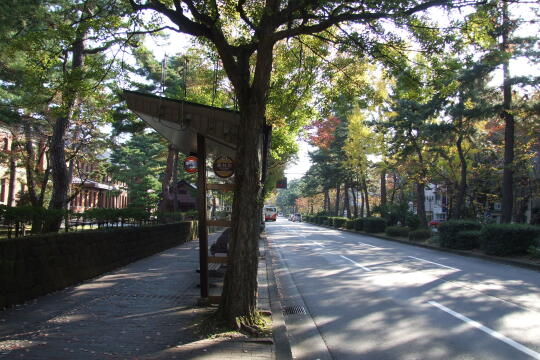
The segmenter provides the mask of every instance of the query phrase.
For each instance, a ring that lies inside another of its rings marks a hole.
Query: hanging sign
[[[198,170],[198,161],[197,157],[193,156],[189,156],[185,158],[184,163],[184,170],[188,173],[196,173]]]
[[[234,173],[234,163],[232,159],[227,156],[223,156],[216,159],[213,164],[213,168],[214,172],[218,177],[223,178],[227,178],[233,175]]]

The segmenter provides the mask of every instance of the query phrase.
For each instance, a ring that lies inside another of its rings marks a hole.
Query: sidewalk
[[[198,340],[193,333],[193,323],[198,317],[210,313],[210,308],[197,308],[199,274],[195,271],[198,267],[198,241],[193,241],[141,260],[73,287],[42,297],[31,302],[0,312],[0,359],[102,359],[204,359],[208,360],[245,359],[272,360],[276,358],[273,342],[254,342],[242,337]],[[270,309],[265,257],[261,256],[259,267],[259,288],[258,307],[263,310]],[[261,255],[266,252],[261,248]]]

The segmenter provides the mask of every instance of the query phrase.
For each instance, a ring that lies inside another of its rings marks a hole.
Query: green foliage
[[[347,219],[346,224],[346,229],[354,229],[355,224],[355,220],[351,219]]]
[[[431,231],[428,229],[420,229],[418,230],[414,230],[409,232],[408,236],[410,241],[419,241],[429,239],[431,236]]]
[[[456,249],[468,250],[477,248],[480,244],[480,238],[481,230],[466,230],[464,231],[460,231],[456,233],[454,242],[453,243],[453,248]]]
[[[459,232],[471,230],[481,230],[481,225],[475,221],[471,220],[450,220],[439,225],[438,229],[439,233],[439,244],[441,247],[455,249],[461,249],[465,246],[468,244],[461,244],[457,235]]]
[[[408,228],[412,229],[410,230],[415,230],[419,228],[421,222],[419,216],[410,212],[408,212],[406,216],[406,222],[405,222]]]
[[[520,224],[488,224],[483,227],[481,233],[481,247],[486,254],[499,256],[518,255],[526,254],[529,248],[535,244],[536,239],[540,234],[540,227]]]
[[[332,220],[332,224],[331,225],[336,228],[341,228],[345,227],[346,223],[348,220],[347,218],[343,217],[332,217],[331,220]]]
[[[391,236],[403,237],[407,237],[410,231],[409,227],[395,226],[388,226],[385,231],[386,235]]]
[[[540,236],[534,240],[532,245],[531,245],[527,251],[529,255],[535,258],[540,258]]]
[[[386,225],[386,221],[384,218],[376,217],[367,217],[363,219],[363,231],[370,233],[381,233],[385,232]]]
[[[354,229],[357,231],[363,231],[364,229],[364,219],[366,218],[358,218],[354,219]]]

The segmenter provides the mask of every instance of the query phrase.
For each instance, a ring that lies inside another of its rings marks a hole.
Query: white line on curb
[[[433,264],[450,269],[458,271],[460,271],[460,269],[459,269],[434,262],[424,259],[412,256],[407,256],[409,257],[418,260],[426,262]]]
[[[451,315],[476,328],[501,341],[530,356],[535,359],[540,359],[540,354],[513,340],[491,329],[486,327],[478,322],[473,320],[442,305],[434,301],[429,301],[428,303]]]
[[[339,256],[346,260],[352,263],[366,271],[372,271],[372,270],[366,267],[361,265],[353,260],[348,258],[348,257],[341,255]]]

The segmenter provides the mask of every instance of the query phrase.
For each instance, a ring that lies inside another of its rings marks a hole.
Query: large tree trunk
[[[501,221],[504,223],[510,223],[512,219],[514,197],[513,193],[514,155],[514,117],[511,111],[512,101],[512,91],[510,82],[509,61],[505,60],[503,64],[503,109],[502,114],[505,124],[505,132],[504,137],[505,141],[504,148],[504,160],[502,192],[502,217]],[[509,28],[508,6],[506,1],[503,1],[503,30],[501,47],[502,51],[509,52],[509,47],[508,39],[509,33]]]
[[[425,184],[423,183],[417,182],[416,185],[416,197],[417,215],[419,216],[420,220],[420,227],[423,228],[427,228],[427,222],[425,204]]]
[[[465,199],[467,188],[467,163],[462,146],[463,135],[459,135],[456,145],[460,161],[460,181],[457,194],[455,207],[451,208],[455,210],[455,218],[461,219],[465,217]]]
[[[173,207],[171,206],[170,185],[171,180],[173,176],[174,167],[175,163],[175,155],[177,152],[175,148],[172,144],[169,144],[168,149],[167,161],[164,176],[162,182],[162,199],[159,205],[159,211],[164,212],[170,211]]]
[[[330,213],[330,200],[329,191],[328,189],[324,189],[324,204],[323,209],[324,213],[329,215]]]
[[[364,217],[365,211],[365,195],[363,189],[360,187],[359,191],[361,199],[360,213],[360,217]]]
[[[50,215],[44,227],[44,232],[56,232],[59,230],[63,216],[60,211],[64,209],[68,201],[68,189],[70,185],[68,169],[66,164],[65,151],[65,135],[68,128],[75,109],[78,92],[79,81],[82,80],[82,70],[84,63],[84,45],[85,29],[78,30],[77,39],[73,42],[72,60],[70,72],[65,74],[65,78],[76,76],[70,79],[62,95],[62,108],[55,121],[51,143],[50,151],[50,155],[53,183],[53,190],[49,208],[58,212]]]
[[[386,206],[387,202],[387,196],[386,177],[386,168],[382,168],[381,170],[380,177],[380,189],[381,189],[380,193],[381,197],[380,204],[382,206]]]
[[[339,216],[339,212],[340,206],[339,208],[340,202],[340,198],[341,186],[339,183],[336,187],[335,207],[334,216]]]
[[[362,190],[364,193],[364,197],[366,213],[366,216],[371,216],[371,212],[370,208],[369,197],[368,189],[366,179],[365,177],[362,177]]]
[[[256,70],[251,81],[250,70],[250,53],[243,53],[237,57],[237,62],[239,71],[231,75],[239,103],[240,117],[237,138],[242,140],[237,143],[236,157],[235,182],[236,189],[234,196],[232,218],[232,234],[229,246],[227,271],[225,276],[223,293],[219,311],[230,326],[237,326],[244,323],[254,324],[257,316],[256,310],[257,279],[260,227],[260,216],[254,216],[261,213],[263,204],[261,180],[262,160],[262,134],[265,121],[266,98],[268,94],[273,56],[272,57],[273,43],[269,42],[263,43],[258,46],[256,60]],[[224,62],[224,67],[229,69],[230,63]]]
[[[358,217],[358,211],[357,196],[357,192],[355,192],[355,187],[353,186],[355,185],[351,186],[351,192],[353,199],[353,210],[354,212],[353,217],[356,218]]]
[[[14,202],[15,192],[16,172],[17,172],[15,152],[15,143],[16,142],[12,141],[10,150],[9,159],[9,183],[8,187],[7,206],[12,207]]]

